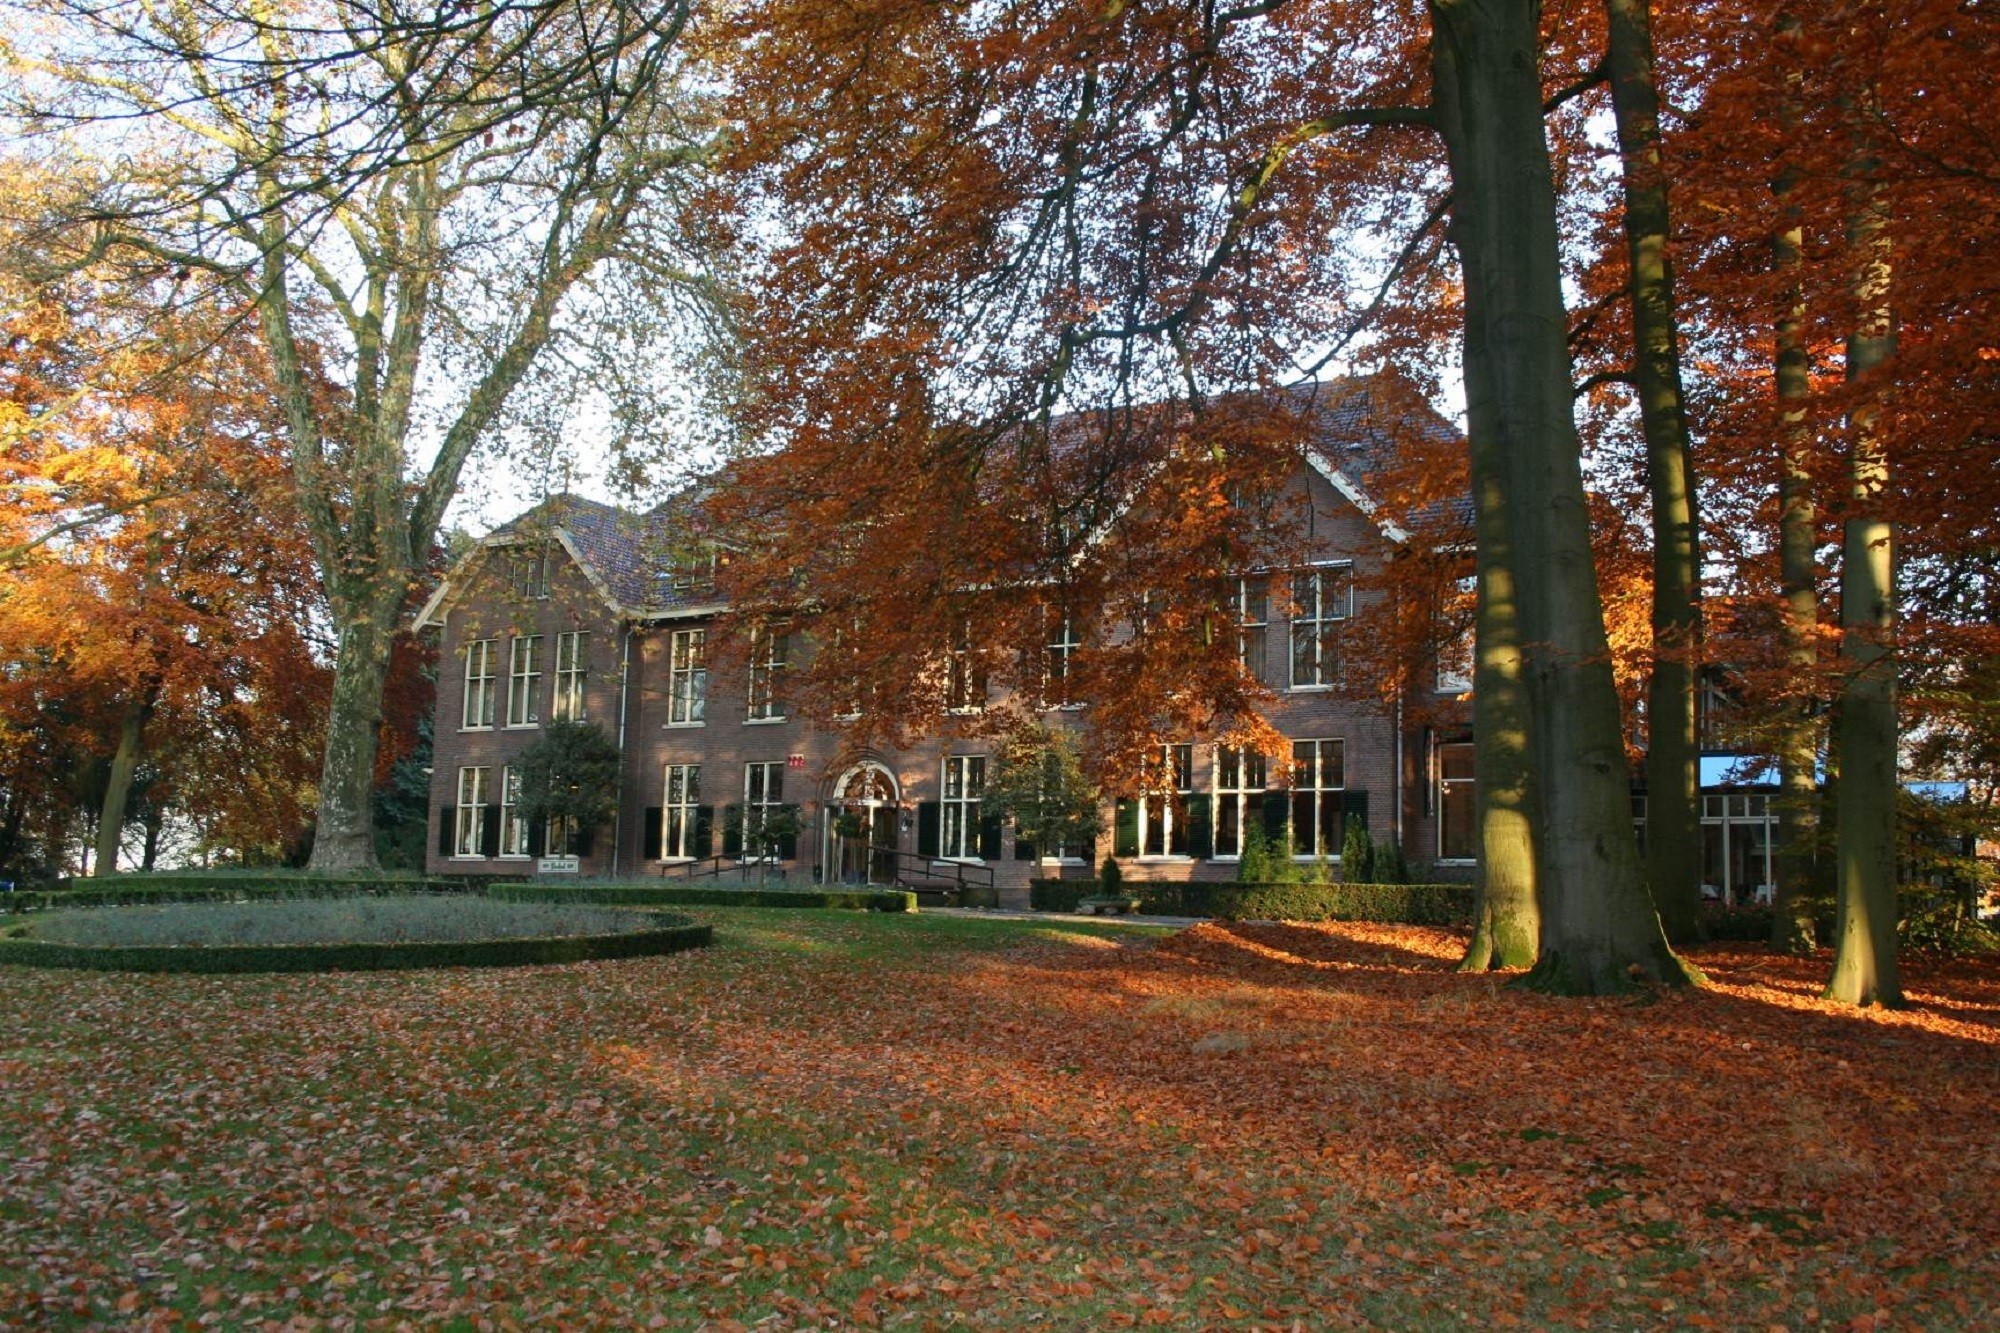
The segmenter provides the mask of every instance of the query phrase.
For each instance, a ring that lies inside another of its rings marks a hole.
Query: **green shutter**
[[[480,856],[491,858],[499,856],[500,846],[500,827],[502,807],[496,804],[485,806],[480,849]]]
[[[1188,854],[1199,859],[1210,859],[1214,856],[1211,802],[1210,797],[1197,795],[1188,800],[1185,811]]]
[[[1023,834],[1017,825],[1014,838],[1014,859],[1018,861],[1030,861],[1038,859],[1034,841]]]
[[[662,838],[664,807],[648,807],[645,812],[642,834],[642,860],[657,861],[662,860],[663,842]]]
[[[724,809],[723,828],[722,855],[726,858],[740,858],[743,852],[743,825],[744,811],[741,805],[729,805]]]
[[[713,854],[713,838],[714,806],[705,805],[696,807],[692,842],[690,848],[690,855],[697,859],[705,859]]]
[[[1123,798],[1116,802],[1114,821],[1114,856],[1137,856],[1139,847],[1138,836],[1138,803],[1135,799]]]
[[[1262,820],[1264,833],[1267,839],[1278,841],[1283,839],[1290,821],[1289,808],[1289,793],[1283,789],[1267,790],[1262,796]]]
[[[934,857],[939,856],[941,843],[941,807],[939,801],[918,802],[917,852],[919,856]]]
[[[547,817],[537,817],[529,822],[527,854],[532,857],[539,857],[547,854]]]
[[[593,852],[595,827],[585,826],[578,830],[573,838],[570,853],[580,857],[589,857]]]
[[[777,854],[781,860],[792,861],[797,859],[798,830],[801,819],[800,807],[796,805],[786,805],[781,808],[782,815],[790,826],[790,831],[777,841]]]
[[[454,850],[453,844],[456,820],[456,806],[440,806],[437,847],[437,851],[440,856],[450,856]]]
[[[1001,859],[1002,821],[998,815],[984,817],[980,820],[978,850],[981,859],[991,862]]]

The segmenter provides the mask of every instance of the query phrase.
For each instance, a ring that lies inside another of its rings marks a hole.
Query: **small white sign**
[[[578,874],[580,870],[580,860],[576,855],[568,856],[552,856],[539,858],[537,864],[537,872],[544,875],[555,874]]]

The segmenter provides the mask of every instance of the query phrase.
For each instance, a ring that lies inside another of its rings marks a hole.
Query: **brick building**
[[[1244,830],[1291,823],[1298,845],[1339,851],[1343,822],[1355,818],[1437,876],[1469,875],[1473,845],[1472,755],[1467,729],[1401,726],[1402,711],[1355,702],[1333,689],[1337,638],[1357,596],[1354,576],[1395,557],[1404,534],[1375,517],[1367,477],[1386,449],[1364,381],[1321,386],[1310,407],[1317,434],[1292,481],[1310,512],[1311,548],[1304,563],[1238,581],[1246,664],[1276,692],[1266,716],[1293,743],[1290,774],[1258,757],[1191,742],[1170,749],[1177,794],[1115,801],[1096,848],[1033,849],[979,810],[991,747],[961,738],[855,753],[838,723],[816,724],[789,712],[781,682],[795,645],[784,637],[752,646],[746,667],[710,672],[706,637],[728,609],[715,595],[712,560],[676,504],[638,515],[573,496],[558,497],[494,531],[449,576],[418,617],[440,635],[429,871],[444,874],[530,874],[543,850],[574,852],[584,875],[654,876],[740,853],[740,827],[788,809],[800,830],[775,850],[787,879],[891,882],[934,866],[968,865],[990,875],[1003,903],[1024,902],[1029,877],[1082,872],[1095,856],[1117,854],[1131,878],[1233,879]],[[624,756],[618,817],[607,829],[533,829],[514,815],[511,761],[555,719],[591,720],[615,737]],[[1437,695],[1457,696],[1469,682],[1440,672]],[[1421,429],[1450,429],[1433,417]]]

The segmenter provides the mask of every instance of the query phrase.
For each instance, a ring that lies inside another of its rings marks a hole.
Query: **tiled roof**
[[[1381,492],[1375,480],[1399,459],[1398,441],[1411,439],[1428,444],[1460,445],[1464,439],[1455,426],[1416,395],[1387,377],[1378,375],[1304,384],[1284,391],[1296,410],[1314,421],[1317,427],[1311,447],[1327,465],[1345,476],[1364,492],[1378,500]],[[1425,505],[1407,517],[1428,527],[1438,520],[1456,519],[1469,539],[1473,514],[1471,495],[1467,493],[1449,500]]]

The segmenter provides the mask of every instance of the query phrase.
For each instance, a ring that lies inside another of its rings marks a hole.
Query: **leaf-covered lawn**
[[[1741,947],[1700,952],[1710,990],[1643,1001],[1554,1001],[1447,970],[1459,943],[1444,931],[1360,926],[1200,928],[1184,933],[948,918],[716,911],[717,947],[663,959],[539,969],[299,977],[131,977],[0,969],[0,1322],[508,1326],[1253,1326],[1992,1327],[2000,1315],[2000,967],[1910,968],[1914,1011],[1854,1016],[1811,999],[1826,968]]]

